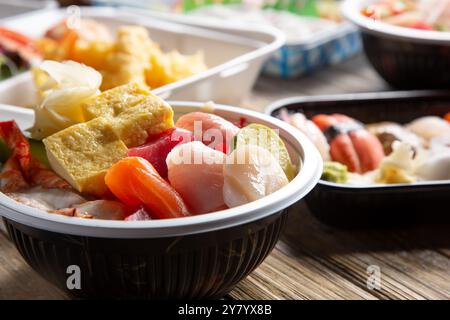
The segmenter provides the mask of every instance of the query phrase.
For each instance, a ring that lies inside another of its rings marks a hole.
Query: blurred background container
[[[3,18],[12,16],[33,11],[43,9],[54,8],[58,6],[57,1],[39,0],[0,0],[0,19]]]
[[[193,15],[208,20],[220,19],[239,24],[244,23],[270,25],[276,27],[285,33],[287,40],[285,45],[281,48],[266,62],[263,73],[271,76],[283,78],[296,78],[305,74],[309,74],[322,67],[336,64],[360,52],[362,47],[358,30],[352,25],[342,20],[340,13],[340,1],[336,0],[184,0],[137,1],[130,0],[93,0],[91,4],[98,5],[119,6],[124,5],[166,12],[184,13],[189,16]]]

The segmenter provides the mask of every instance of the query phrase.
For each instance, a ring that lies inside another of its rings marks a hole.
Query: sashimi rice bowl
[[[323,167],[319,152],[300,132],[279,120],[251,111],[209,103],[175,102],[169,103],[152,94],[148,87],[135,83],[130,83],[100,92],[102,75],[94,69],[72,61],[44,61],[37,70],[44,80],[39,88],[40,102],[31,109],[0,105],[0,211],[12,239],[27,262],[49,280],[74,295],[85,297],[144,298],[219,297],[230,290],[265,258],[276,243],[286,217],[284,210],[307,194],[319,179]],[[87,272],[80,290],[67,290],[65,269],[70,265],[76,265]]]

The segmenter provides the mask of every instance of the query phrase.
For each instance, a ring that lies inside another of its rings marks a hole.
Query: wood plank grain
[[[325,226],[312,217],[302,203],[291,210],[287,228],[282,239],[289,248],[297,250],[299,256],[314,257],[324,266],[362,288],[366,288],[367,275],[366,270],[368,266],[375,265],[381,267],[382,277],[382,289],[371,293],[380,298],[405,299],[450,299],[450,284],[448,280],[450,275],[449,260],[434,248],[450,248],[450,240],[448,236],[450,230],[450,226],[423,226],[398,229],[376,230],[341,230]],[[422,238],[418,238],[418,234],[422,234]]]
[[[448,257],[431,248],[448,247],[450,226],[425,226],[388,230],[363,230],[355,231],[341,230],[325,226],[312,217],[303,204],[299,204],[291,210],[284,236],[269,258],[247,279],[241,282],[231,295],[235,299],[266,298],[270,297],[265,292],[276,293],[278,298],[286,298],[286,292],[290,299],[450,299],[450,271]],[[379,266],[381,270],[381,290],[368,290],[366,283],[368,275],[366,271],[369,265]],[[418,234],[427,235],[420,241],[415,241]],[[268,284],[263,275],[267,275]],[[262,294],[261,287],[265,290]]]
[[[9,300],[14,299],[67,299],[66,295],[52,285],[47,282],[42,278],[26,264],[16,249],[12,242],[11,243],[3,228],[0,232],[0,300],[7,299]]]

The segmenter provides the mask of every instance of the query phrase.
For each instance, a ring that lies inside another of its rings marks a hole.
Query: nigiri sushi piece
[[[438,136],[450,136],[450,123],[439,117],[435,116],[426,116],[424,117],[418,118],[413,121],[407,125],[407,129],[422,137],[427,140],[431,139]]]
[[[417,171],[417,176],[423,180],[427,181],[438,180],[450,180],[450,153],[444,153],[442,154],[436,155],[432,157],[420,167]]]
[[[268,150],[256,145],[240,145],[231,154],[227,156],[226,162],[223,168],[224,179],[223,196],[225,203],[228,207],[234,207],[248,203],[264,197],[278,190],[289,183],[289,181],[279,163]]]
[[[324,161],[330,160],[330,147],[324,135],[320,129],[313,122],[309,120],[301,113],[288,114],[287,109],[281,109],[280,117],[283,121],[287,122],[298,129],[308,137],[313,143],[319,151]]]
[[[379,140],[372,134],[365,129],[363,125],[354,119],[341,114],[335,114],[329,115],[321,114],[313,117],[313,121],[324,133],[330,144],[330,153],[332,159],[346,165],[350,172],[364,173],[376,169],[384,157],[384,152],[383,147]]]
[[[381,122],[367,125],[367,130],[371,133],[375,135],[382,144],[385,154],[388,155],[392,152],[392,145],[394,141],[399,141],[408,143],[416,149],[421,148],[423,144],[423,139],[403,126],[397,123],[393,122]]]
[[[433,180],[445,180],[450,179],[450,136],[439,136],[430,140],[430,147],[428,151],[428,159],[418,168],[417,173],[420,179],[428,181]]]
[[[142,206],[148,209],[153,218],[159,219],[164,218],[174,218],[187,216],[191,215],[186,205],[181,197],[170,184],[161,177],[153,166],[145,159],[138,157],[128,157],[119,161],[112,166],[108,170],[105,177],[105,183],[114,195],[130,208],[138,208]]]
[[[219,149],[227,153],[233,137],[238,133],[239,129],[237,126],[219,116],[213,114],[201,112],[191,112],[180,117],[174,126],[193,132],[196,141],[201,141],[206,145],[214,149]]]
[[[224,202],[222,189],[224,184],[223,167],[226,157],[224,153],[210,148],[198,141],[177,145],[168,155],[166,159],[168,170],[168,178],[171,185],[182,197],[193,214],[201,214],[226,209],[227,207]]]

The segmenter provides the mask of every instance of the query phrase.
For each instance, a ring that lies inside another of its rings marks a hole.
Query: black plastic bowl
[[[262,219],[233,227],[209,232],[173,237],[127,239],[123,238],[103,238],[76,236],[53,232],[31,227],[8,219],[4,219],[10,237],[28,264],[46,279],[61,289],[78,298],[139,299],[184,299],[219,298],[231,291],[234,286],[258,266],[272,250],[278,239],[287,215],[281,211]],[[67,268],[74,265],[81,269],[81,290],[69,290],[67,283],[72,272]]]
[[[10,237],[24,258],[37,272],[63,290],[74,296],[82,298],[192,299],[196,298],[218,298],[230,291],[236,284],[258,266],[271,251],[278,239],[286,217],[284,210],[306,195],[314,186],[320,177],[322,166],[320,156],[312,144],[295,129],[279,120],[256,112],[225,106],[217,105],[213,112],[234,122],[242,118],[278,129],[287,146],[294,163],[301,166],[301,172],[284,188],[262,199],[234,208],[213,213],[184,218],[144,221],[113,221],[70,218],[51,214],[17,203],[0,192],[0,213],[3,217]],[[32,122],[32,113],[22,108],[0,105],[0,121],[12,118],[25,127]],[[174,112],[178,115],[189,112],[202,110],[203,103],[173,102]],[[76,289],[78,269],[80,273],[81,289]]]
[[[439,89],[450,88],[450,32],[427,31],[395,26],[366,17],[361,14],[361,9],[371,3],[377,2],[377,0],[346,0],[343,4],[342,8],[344,16],[360,28],[364,50],[369,61],[378,73],[392,86],[399,89]]]
[[[430,181],[407,184],[399,184],[364,186],[355,186],[324,181],[320,180],[314,189],[305,199],[311,213],[324,223],[335,226],[344,227],[388,227],[402,225],[424,223],[450,223],[450,216],[448,212],[448,197],[450,193],[450,180],[440,181]],[[422,91],[406,91],[400,92],[366,93],[308,97],[296,97],[278,101],[266,108],[266,113],[277,117],[281,109],[285,108],[291,112],[303,112],[308,119],[318,114],[341,113],[357,119],[365,123],[371,123],[385,121],[392,121],[400,123],[407,123],[419,117],[431,115],[438,116],[443,116],[450,111],[450,92]]]

